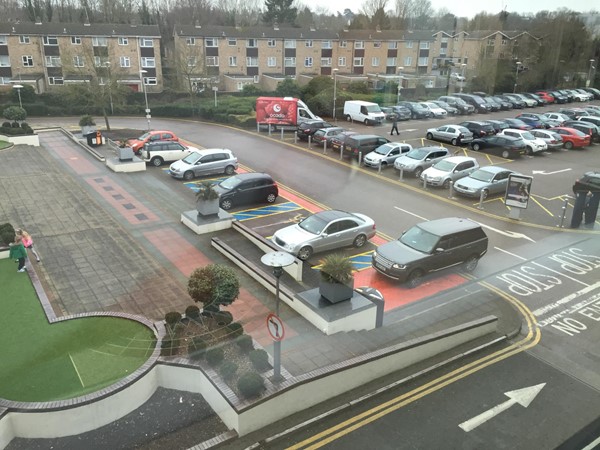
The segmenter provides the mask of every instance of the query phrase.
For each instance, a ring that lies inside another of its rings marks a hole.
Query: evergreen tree
[[[266,11],[263,15],[263,21],[268,24],[272,24],[276,22],[280,24],[294,24],[297,14],[297,8],[291,6],[294,0],[265,0]]]

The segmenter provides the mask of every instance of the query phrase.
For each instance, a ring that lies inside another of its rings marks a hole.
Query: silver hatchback
[[[459,125],[449,124],[451,125],[446,125],[435,128],[431,128],[427,130],[426,138],[429,140],[435,140],[448,142],[455,146],[473,141],[473,133],[465,127]]]
[[[382,168],[384,168],[394,164],[395,160],[403,154],[407,153],[412,150],[412,146],[408,144],[393,142],[389,142],[378,147],[373,151],[367,154],[364,158],[364,164],[369,167],[378,168],[381,163]]]
[[[395,160],[394,165],[395,169],[405,172],[413,173],[415,177],[419,178],[423,171],[439,161],[450,156],[450,152],[445,147],[421,147],[412,150],[406,154],[401,156]]]
[[[423,171],[420,178],[428,184],[435,186],[440,186],[446,188],[450,187],[450,182],[455,182],[460,179],[469,175],[480,167],[475,158],[462,156],[452,156],[436,163],[431,167]]]

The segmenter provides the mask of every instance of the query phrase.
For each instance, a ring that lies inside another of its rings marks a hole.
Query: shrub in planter
[[[219,372],[223,379],[228,380],[232,378],[235,374],[237,372],[238,366],[235,362],[227,361],[222,364],[222,365],[219,370]]]
[[[188,356],[192,359],[200,359],[205,356],[206,350],[208,346],[207,342],[200,336],[195,336],[190,344],[188,344]]]
[[[268,355],[266,351],[261,349],[254,349],[249,354],[249,358],[255,368],[260,371],[264,371],[270,367],[268,360]]]
[[[185,310],[185,316],[188,318],[194,319],[198,319],[200,315],[200,311],[198,306],[194,305],[189,305]]]
[[[241,336],[240,336],[236,339],[236,343],[240,349],[243,353],[247,353],[253,350],[254,350],[253,340],[251,336],[245,334]]]
[[[7,246],[14,241],[15,237],[15,231],[13,227],[10,223],[5,223],[0,225],[0,246]]]
[[[221,311],[214,313],[212,317],[219,326],[225,326],[231,324],[233,320],[233,317],[231,313],[227,311]]]
[[[206,361],[212,366],[216,366],[218,365],[223,361],[224,357],[224,353],[222,348],[218,347],[214,348],[209,349],[211,350],[206,351],[205,356]]]
[[[91,115],[87,114],[81,117],[79,121],[79,126],[83,127],[84,126],[91,126],[96,125],[94,118]]]
[[[238,322],[232,322],[227,325],[227,329],[229,333],[229,337],[234,338],[241,336],[242,336],[243,332],[243,325]]]
[[[14,128],[20,128],[20,126],[19,122],[14,121],[13,123],[12,121],[11,127]]]
[[[257,396],[263,391],[264,387],[264,381],[261,375],[255,372],[247,372],[242,375],[238,381],[237,386],[240,392],[243,396],[247,398]]]
[[[175,325],[175,324],[179,323],[182,317],[182,315],[178,312],[176,312],[172,311],[174,312],[169,312],[165,314],[165,321],[170,328],[172,331]]]
[[[6,128],[11,127],[11,123],[7,121],[2,123],[2,127]]]

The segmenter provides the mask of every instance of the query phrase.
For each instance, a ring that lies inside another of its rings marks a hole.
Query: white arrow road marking
[[[530,241],[534,243],[536,242],[531,238],[521,233],[518,233],[509,231],[505,231],[497,229],[479,222],[478,222],[482,227],[506,236],[508,237],[515,238],[522,238]]]
[[[572,170],[571,168],[567,168],[565,169],[549,172],[543,171],[545,170],[539,171],[533,170],[532,173],[533,175],[538,174],[544,175],[548,175],[560,173]]]
[[[460,424],[458,426],[466,432],[469,432],[517,403],[526,408],[527,408],[541,390],[547,383],[543,383],[537,385],[503,393],[510,399]]]

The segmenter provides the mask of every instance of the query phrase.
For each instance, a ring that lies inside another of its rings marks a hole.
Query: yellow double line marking
[[[518,300],[486,282],[479,282],[480,285],[495,292],[515,307],[523,316],[527,329],[527,335],[519,341],[505,348],[463,366],[415,389],[368,410],[288,448],[291,449],[317,449],[366,425],[421,398],[489,366],[528,349],[536,345],[541,338],[541,333],[531,312],[527,307]]]

